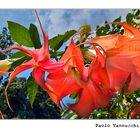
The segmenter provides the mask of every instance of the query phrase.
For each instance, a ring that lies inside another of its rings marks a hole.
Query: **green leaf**
[[[59,56],[59,58],[63,55],[64,51],[58,51],[51,53],[51,58],[58,58]]]
[[[54,50],[56,51],[68,40],[70,40],[68,39],[76,33],[76,31],[75,30],[71,30],[66,32],[65,33],[64,35],[60,35],[60,34],[57,36],[56,36],[49,40],[50,47]]]
[[[75,99],[78,95],[78,93],[76,92],[72,94],[71,93],[69,97],[73,99]]]
[[[26,56],[24,56],[19,58],[12,64],[12,68],[15,68],[20,65],[24,62],[26,61]]]
[[[121,22],[121,16],[120,16],[113,21],[114,22]]]
[[[16,52],[13,54],[12,54],[10,58],[19,58],[25,56],[26,56],[26,54],[22,52],[18,51]]]
[[[64,118],[67,119],[71,119],[75,114],[74,113],[70,113]]]
[[[121,16],[117,18],[112,22],[121,22]],[[120,25],[112,24],[113,29],[114,28],[119,26]]]
[[[35,81],[33,77],[30,76],[28,79],[27,83],[27,87],[28,95],[31,106],[33,105],[38,89],[38,86]]]
[[[112,22],[121,22],[121,16],[117,18]],[[118,28],[118,25],[114,24],[112,24],[112,27],[116,27],[117,26]]]
[[[13,40],[21,45],[29,47],[33,47],[33,45],[30,35],[29,30],[23,26],[15,22],[9,21],[8,22],[8,28],[10,32],[11,36]]]
[[[34,45],[34,48],[37,49],[41,48],[42,45],[41,44],[39,35],[37,27],[33,24],[30,24],[29,31],[31,39]]]
[[[130,13],[128,13],[126,17],[126,22],[131,25],[133,25],[133,21],[134,15]]]
[[[140,10],[138,9],[136,9],[134,14],[135,16],[139,16],[140,14]]]
[[[11,59],[16,59],[16,60],[14,63],[13,61],[12,68],[15,68],[24,62],[31,59],[31,57],[22,52],[19,52],[19,51],[11,55],[10,59],[13,60]]]

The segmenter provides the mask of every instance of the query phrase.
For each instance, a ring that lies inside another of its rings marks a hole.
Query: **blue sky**
[[[66,31],[72,29],[77,29],[83,24],[89,24],[92,26],[92,30],[94,30],[97,25],[101,25],[103,24],[105,20],[110,21],[111,21],[120,16],[122,16],[122,20],[124,21],[127,13],[131,11],[131,9],[50,9],[48,10],[44,9],[38,10],[38,11],[41,21],[46,32],[48,33],[49,37],[50,38],[58,34],[62,34]],[[34,10],[21,9],[19,10],[10,10],[2,9],[4,10],[0,10],[0,31],[5,25],[7,28],[7,21],[14,21],[23,25],[28,28],[31,23],[38,25]],[[27,76],[25,77],[29,76],[30,71],[27,71],[22,73],[19,75],[20,77]]]

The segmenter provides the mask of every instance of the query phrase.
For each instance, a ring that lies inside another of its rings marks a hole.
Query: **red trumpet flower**
[[[74,39],[72,39],[70,44],[60,60],[61,61],[65,61],[69,58],[71,57],[70,61],[59,71],[54,73],[51,73],[47,76],[46,85],[48,87],[49,91],[47,91],[53,101],[59,106],[60,106],[60,102],[62,99],[64,97],[70,94],[72,94],[76,91],[80,89],[80,85],[79,87],[80,82],[79,81],[82,76],[81,76],[83,72],[84,64],[84,59],[80,50],[75,44],[73,40]]]
[[[118,23],[112,23],[115,24],[122,25],[124,28],[124,35],[117,34],[100,37],[98,37],[91,39],[90,43],[95,44],[97,45],[95,46],[100,46],[103,50],[106,57],[106,59],[104,67],[108,75],[110,83],[110,88],[116,90],[116,91],[123,87],[126,81],[130,78],[129,81],[130,81],[128,87],[127,91],[130,92],[134,91],[140,88],[140,45],[139,47],[140,39],[140,31],[134,27],[131,26],[125,23],[120,23],[116,22]]]
[[[14,49],[19,50],[32,57],[32,59],[26,62],[15,68],[15,69],[10,75],[7,86],[6,87],[6,92],[9,85],[16,75],[28,69],[33,68],[32,76],[35,78],[36,82],[42,89],[46,90],[46,88],[44,78],[44,73],[47,72],[51,72],[49,73],[55,72],[63,68],[70,59],[71,58],[69,58],[64,61],[53,62],[50,58],[49,54],[48,41],[48,37],[46,33],[44,31],[42,27],[41,23],[37,14],[38,13],[36,13],[41,29],[43,35],[44,43],[40,49],[30,50],[28,49],[17,45],[13,45],[13,46],[4,50],[1,50],[0,52],[4,52],[9,51]],[[9,101],[8,104],[11,110],[12,110],[10,106]],[[7,95],[6,96],[7,98]],[[7,100],[8,102],[8,99]]]
[[[59,106],[61,106],[60,103],[60,102],[63,98],[64,97],[70,94],[72,94],[76,92],[78,95],[78,102],[74,104],[69,106],[68,108],[74,111],[79,115],[82,117],[86,117],[87,116],[96,108],[106,107],[108,104],[110,100],[112,94],[108,91],[105,89],[108,89],[104,87],[104,91],[99,87],[97,85],[93,80],[91,80],[90,76],[92,72],[93,67],[88,68],[83,66],[84,62],[83,57],[79,48],[75,45],[73,41],[72,42],[66,51],[62,59],[64,60],[68,57],[65,57],[67,53],[73,55],[74,52],[75,54],[73,58],[70,63],[70,66],[68,63],[67,67],[69,67],[69,71],[67,72],[66,72],[63,70],[60,71],[56,73],[49,74],[47,78],[46,83],[47,86],[50,90],[48,93],[53,101]]]
[[[105,62],[105,58],[103,54],[95,47],[96,55],[95,59],[94,59],[89,67],[90,68],[85,68],[85,73],[86,73],[84,81],[82,90],[80,90],[78,95],[79,99],[79,100],[76,104],[70,105],[70,107],[69,108],[74,111],[79,115],[83,117],[85,117],[89,115],[94,109],[99,108],[103,108],[107,106],[108,106],[109,102],[114,94],[114,91],[111,91],[110,86],[109,87],[110,83],[107,74],[104,68],[103,67]]]

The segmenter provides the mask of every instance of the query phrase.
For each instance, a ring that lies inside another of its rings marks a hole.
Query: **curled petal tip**
[[[43,36],[44,44],[42,48],[44,49],[44,53],[45,51],[47,56],[49,52],[48,43],[48,36],[45,32],[42,26],[40,19],[36,10],[35,9],[36,16],[40,26]]]
[[[8,106],[11,111],[14,112],[10,104],[7,94],[7,90],[9,85],[8,84],[5,90],[5,95],[7,103]]]

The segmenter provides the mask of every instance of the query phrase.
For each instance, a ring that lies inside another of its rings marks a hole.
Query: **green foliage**
[[[0,47],[1,49],[5,49],[13,44],[14,42],[11,37],[11,36],[8,31],[7,28],[3,27],[2,29],[2,33],[0,35]],[[6,54],[5,53],[5,55],[6,55]],[[9,54],[8,53],[8,55],[9,55]]]
[[[75,30],[71,30],[66,32],[65,31],[64,35],[58,34],[60,35],[56,36],[49,40],[49,42],[50,48],[51,48],[56,52],[66,41],[70,39],[70,37],[74,35],[76,32]]]
[[[62,54],[63,56],[64,51],[59,51],[55,52],[51,51],[51,58],[55,58],[57,61],[60,57],[61,59]]]
[[[16,58],[20,58],[21,57],[26,56],[26,54],[22,52],[18,51],[14,53],[13,53],[10,58],[12,59]]]
[[[140,96],[140,92],[139,90],[132,93],[127,93],[120,91],[118,95],[114,98],[113,99],[110,103],[111,104],[107,107],[109,108],[101,109],[96,109],[89,117],[89,118],[94,119],[130,119],[130,117],[129,116],[131,111],[136,104],[140,102],[139,100]]]
[[[79,32],[80,34],[80,42],[84,42],[91,33],[91,25],[87,24],[83,24],[85,25],[80,26]]]
[[[61,112],[62,119],[80,119],[80,117],[76,114],[73,112],[69,110],[63,110],[62,114]]]
[[[11,112],[7,105],[5,98],[4,91],[5,91],[5,87],[7,83],[7,81],[4,82],[3,85],[0,86],[0,108],[3,113],[5,119],[27,119],[59,119],[61,118],[60,113],[60,109],[54,104],[46,93],[47,92],[45,92],[39,88],[38,89],[36,97],[34,102],[32,106],[31,106],[28,95],[27,86],[27,80],[24,78],[15,78],[8,88],[8,96],[10,104],[14,111],[15,112]]]
[[[14,61],[12,65],[12,68],[14,68],[18,66],[24,62],[31,59],[31,57],[22,52],[16,51],[18,52],[13,53],[10,57],[11,60],[15,60]]]
[[[33,43],[30,36],[29,30],[23,26],[15,22],[9,21],[8,22],[8,28],[10,32],[11,36],[13,40],[21,45],[23,45],[29,47],[33,47]]]
[[[13,40],[12,39],[10,34],[9,33],[7,28],[3,27],[2,30],[2,32],[0,34],[0,49],[2,49],[2,50],[7,48],[14,44]],[[0,60],[7,59],[8,59],[11,54],[11,52],[1,53],[0,51]],[[7,76],[5,75],[6,76],[1,76],[0,78],[0,82],[4,82],[2,81],[7,80]]]
[[[55,58],[57,61],[60,57],[61,59],[61,57],[65,51],[59,51],[59,50],[65,42],[69,40],[71,36],[72,37],[76,32],[75,30],[71,30],[66,32],[62,35],[59,35],[54,37],[49,40],[49,44],[51,49],[53,50],[50,51],[51,57],[51,58]]]
[[[38,85],[36,83],[34,78],[30,76],[28,79],[27,83],[27,87],[28,95],[31,106],[33,105],[35,99],[38,89]]]
[[[121,29],[121,27],[117,25],[113,24],[112,26],[108,24],[108,20],[107,22],[106,20],[104,26],[97,26],[96,31],[96,35],[99,36],[104,36],[106,35],[118,33],[123,34],[123,29]],[[129,24],[138,28],[140,28],[139,22],[140,16],[140,10],[136,9],[134,10],[130,13],[127,14],[126,18],[126,22]],[[117,18],[112,22],[121,22],[121,16]]]
[[[105,21],[105,22],[104,26],[100,26],[102,27],[98,26],[96,28],[96,35],[99,36],[103,36],[111,34],[120,33],[118,34],[123,34],[123,29],[120,28],[122,27],[114,24],[112,24],[112,25],[107,22],[109,21]],[[117,18],[112,22],[121,22],[121,16]]]
[[[135,28],[140,28],[140,24],[138,23],[140,23],[139,18],[140,20],[140,10],[138,9],[133,10],[130,14],[129,12],[126,17],[126,22],[131,25],[137,27]]]
[[[9,47],[14,44],[14,42],[11,37],[11,35],[9,33],[7,28],[3,27],[2,29],[2,33],[0,35],[0,47],[1,49],[5,49]],[[11,54],[11,52],[6,52],[8,53],[0,53],[0,59],[4,59],[8,58]]]
[[[34,48],[37,49],[41,48],[42,45],[41,44],[39,34],[37,28],[34,24],[30,24],[29,31],[31,39],[34,45]]]
[[[134,15],[132,13],[128,13],[126,17],[126,22],[131,25],[135,24],[134,23],[133,21]]]

